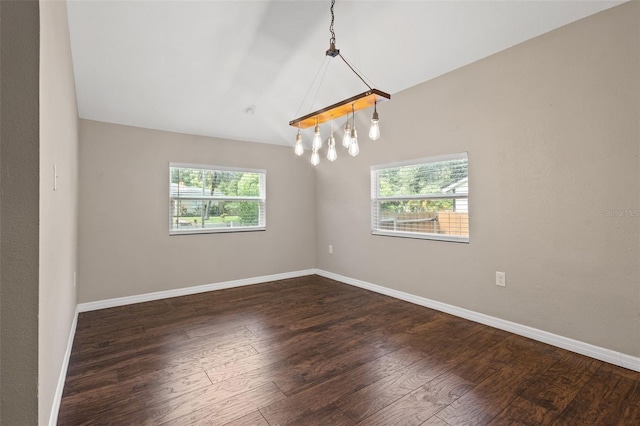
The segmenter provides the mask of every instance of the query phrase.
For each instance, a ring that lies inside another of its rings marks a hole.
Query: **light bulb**
[[[378,114],[376,110],[375,109],[371,120],[371,125],[369,133],[369,138],[374,141],[378,139],[380,136],[379,121]]]
[[[327,159],[330,161],[335,161],[337,157],[337,154],[335,146],[335,139],[333,135],[333,134],[329,137],[328,143],[329,149],[327,155]]]
[[[352,129],[352,134],[351,143],[348,151],[351,156],[356,156],[359,152],[359,148],[357,138],[357,133],[356,128]]]
[[[321,147],[322,146],[322,142],[320,134],[320,129],[319,125],[316,125],[314,131],[314,137],[312,146],[312,150],[314,151],[318,151]]]
[[[349,147],[351,143],[351,129],[348,119],[347,121],[344,128],[344,134],[342,144],[345,148],[349,148]]]
[[[311,163],[313,166],[317,166],[319,164],[320,160],[319,155],[317,151],[313,151],[311,158]]]
[[[295,152],[295,153],[297,156],[301,156],[304,152],[304,148],[302,144],[302,137],[299,131],[296,137]]]

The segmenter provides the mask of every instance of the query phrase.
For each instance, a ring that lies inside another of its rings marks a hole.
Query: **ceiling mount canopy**
[[[299,128],[296,136],[295,153],[300,157],[304,152],[300,130],[314,126],[314,136],[312,150],[311,162],[314,166],[319,164],[319,151],[322,146],[322,142],[319,125],[326,122],[331,121],[331,134],[328,139],[328,148],[327,158],[333,162],[337,157],[333,132],[333,121],[344,116],[348,116],[344,128],[343,146],[348,150],[350,155],[354,156],[358,154],[359,150],[355,125],[355,112],[367,108],[374,107],[369,134],[370,139],[375,140],[380,137],[377,103],[391,98],[390,94],[374,88],[364,79],[344,57],[336,47],[334,24],[334,10],[335,0],[331,0],[331,23],[329,28],[331,35],[329,48],[325,55],[332,58],[339,57],[348,67],[367,87],[366,91],[336,103],[290,121],[290,125]]]

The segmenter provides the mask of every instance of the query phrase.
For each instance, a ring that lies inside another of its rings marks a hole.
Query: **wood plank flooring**
[[[640,425],[640,374],[479,324],[317,276],[310,276],[84,313],[80,314],[58,419],[58,425],[325,425],[535,425],[556,424],[579,425]]]

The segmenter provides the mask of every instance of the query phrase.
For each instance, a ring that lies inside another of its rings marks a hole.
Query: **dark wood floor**
[[[58,420],[58,425],[275,425],[286,424],[317,425],[512,425],[517,424],[640,425],[640,374],[486,326],[316,276],[305,277],[84,313],[80,315]]]

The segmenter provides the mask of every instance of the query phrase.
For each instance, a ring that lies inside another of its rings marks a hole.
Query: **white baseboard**
[[[78,314],[82,312],[199,293],[249,285],[316,274],[327,278],[440,311],[516,334],[632,370],[640,372],[640,358],[579,341],[469,310],[356,279],[318,269],[310,269],[291,272],[177,289],[78,304],[76,309],[69,336],[68,343],[55,394],[49,422],[50,426],[56,425],[77,324]]]
[[[315,269],[297,271],[223,282],[190,287],[131,296],[77,304],[68,340],[68,344],[64,358],[53,402],[49,420],[49,426],[56,426],[65,382],[75,335],[79,313],[84,312],[131,304],[199,293],[217,290],[256,284],[273,281],[312,275],[316,273]]]
[[[83,303],[78,304],[78,312],[84,312],[126,305],[188,295],[230,288],[256,284],[273,281],[312,275],[316,273],[316,269],[303,270],[243,279],[176,289],[123,297]]]
[[[76,330],[79,311],[77,305],[76,307],[73,320],[70,329],[67,348],[63,360],[63,362],[52,404],[52,408],[48,422],[49,426],[57,426],[58,415],[65,383],[72,349]]]
[[[640,372],[640,357],[636,357],[551,333],[516,323],[440,302],[359,280],[317,269],[315,274],[347,284],[362,288],[412,303],[423,306],[506,331],[590,357],[632,370]]]
[[[632,370],[640,372],[640,357],[636,357],[530,327],[444,303],[381,286],[367,282],[318,269],[310,269],[229,281],[224,282],[170,290],[78,304],[73,322],[67,350],[54,400],[54,410],[52,410],[50,425],[55,425],[57,417],[77,323],[78,313],[83,312],[150,301],[255,284],[316,274],[331,279],[443,312],[529,338],[577,353]]]

